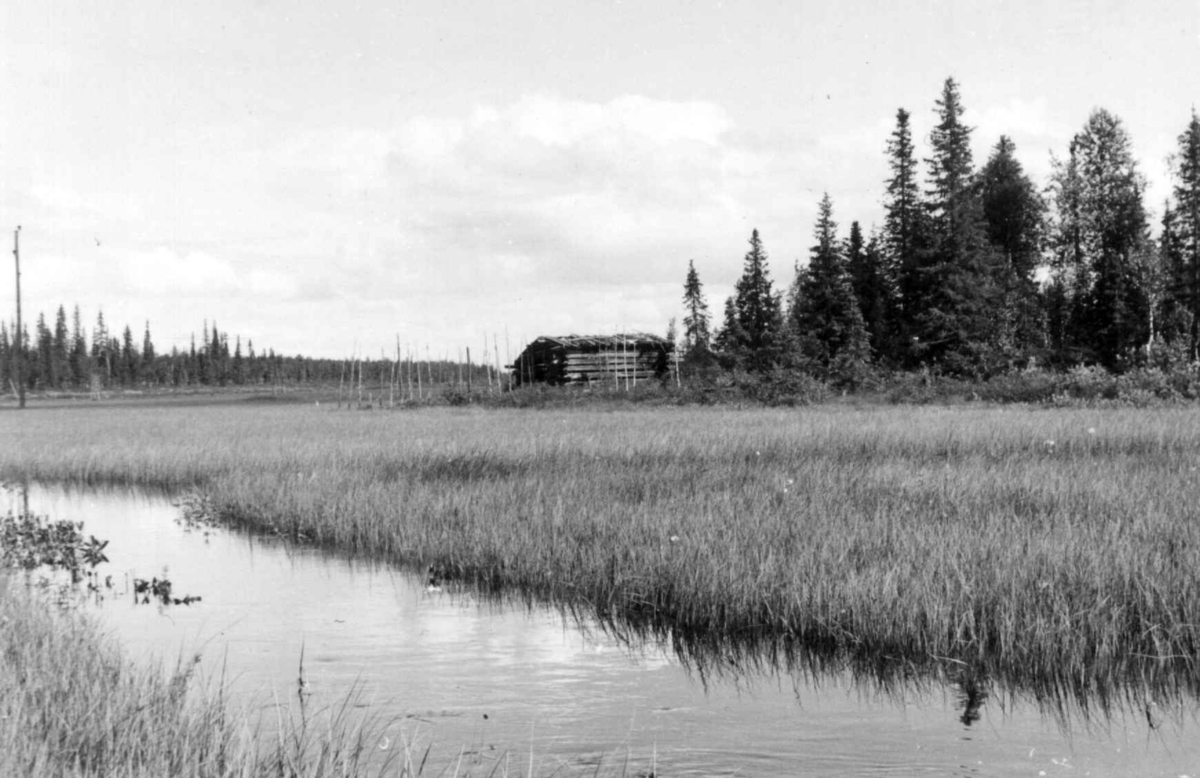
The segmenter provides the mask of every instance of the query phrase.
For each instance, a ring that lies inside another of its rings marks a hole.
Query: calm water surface
[[[816,678],[775,673],[698,679],[661,646],[630,647],[550,610],[484,602],[465,592],[429,592],[421,575],[222,530],[188,529],[177,520],[182,512],[165,498],[129,492],[68,490],[32,486],[25,497],[11,491],[0,496],[0,512],[19,508],[23,499],[37,515],[85,522],[85,532],[110,541],[100,579],[111,576],[114,588],[95,611],[134,659],[167,663],[201,652],[200,668],[210,678],[225,673],[240,704],[272,715],[276,703],[295,707],[301,651],[310,686],[309,710],[341,704],[353,688],[360,690],[355,714],[374,714],[385,724],[378,747],[391,749],[404,741],[433,748],[433,763],[450,766],[459,756],[478,773],[505,759],[523,775],[532,752],[538,775],[597,763],[618,767],[628,759],[631,773],[655,765],[659,775],[1200,776],[1200,721],[1195,701],[1167,714],[1152,730],[1143,710],[1131,711],[1101,723],[1072,722],[1069,731],[1029,702],[984,703],[979,721],[964,726],[954,692],[935,687],[881,692],[842,676]],[[131,580],[169,575],[175,596],[200,595],[203,601],[189,606],[135,605]]]

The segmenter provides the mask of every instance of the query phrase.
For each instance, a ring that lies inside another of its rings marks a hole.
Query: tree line
[[[1130,135],[1119,118],[1103,108],[1095,108],[1062,157],[1052,156],[1051,180],[1040,188],[1024,173],[1011,138],[1000,136],[982,167],[975,167],[958,84],[950,77],[935,104],[937,122],[928,139],[928,157],[919,162],[907,110],[900,108],[886,150],[890,173],[884,187],[884,223],[865,234],[857,220],[841,238],[828,193],[820,202],[808,264],[795,267],[787,290],[775,290],[761,236],[753,230],[734,294],[726,300],[718,328],[710,311],[693,261],[684,284],[681,350],[686,367],[717,366],[754,373],[793,368],[838,385],[853,387],[878,370],[921,370],[977,379],[1032,366],[1062,369],[1094,364],[1116,373],[1139,367],[1171,368],[1196,362],[1200,345],[1200,122],[1194,110],[1171,159],[1172,193],[1164,205],[1160,236],[1153,240],[1144,195],[1147,183],[1133,156]]]
[[[311,369],[309,360],[282,357],[271,350],[257,354],[250,340],[245,351],[238,336],[231,349],[228,335],[206,321],[199,345],[193,335],[190,349],[180,350],[177,346],[164,354],[154,347],[148,321],[140,339],[136,339],[130,327],[126,325],[120,335],[110,330],[101,310],[89,335],[83,326],[79,307],[75,305],[69,326],[64,305],[57,308],[53,328],[48,324],[44,313],[39,314],[33,333],[26,326],[18,339],[14,327],[0,322],[0,382],[6,389],[15,388],[17,352],[20,348],[21,377],[28,390],[86,390],[159,386],[183,386],[270,383],[301,375]]]
[[[65,307],[59,305],[52,328],[40,313],[32,334],[26,326],[18,343],[14,327],[0,321],[0,391],[16,391],[17,348],[21,348],[21,377],[28,391],[93,391],[113,389],[209,387],[333,383],[376,389],[382,384],[401,386],[410,383],[423,386],[457,384],[473,380],[477,386],[490,386],[488,366],[459,364],[448,359],[403,360],[329,359],[279,355],[272,349],[257,352],[252,341],[222,332],[216,323],[205,322],[199,341],[194,334],[187,349],[172,348],[167,353],[154,346],[148,321],[139,339],[127,325],[118,335],[109,327],[101,310],[89,334],[83,326],[79,307],[75,305],[69,325]]]

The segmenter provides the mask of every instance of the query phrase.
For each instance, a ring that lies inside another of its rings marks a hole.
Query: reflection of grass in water
[[[157,667],[137,668],[123,659],[114,644],[100,637],[93,626],[74,613],[48,611],[43,601],[14,589],[0,596],[0,774],[31,777],[60,775],[293,776],[354,775],[376,757],[377,725],[372,722],[353,724],[337,713],[318,716],[304,728],[289,716],[281,719],[277,746],[263,748],[249,719],[229,712],[221,689],[201,686],[195,678],[200,658],[182,659],[168,676]]]
[[[574,603],[627,630],[661,631],[682,642],[715,635],[726,645],[770,645],[780,641],[860,664],[900,663],[917,669],[959,662],[981,677],[1002,680],[1056,701],[1086,700],[1104,710],[1134,688],[1160,695],[1194,693],[1200,683],[1194,663],[1200,640],[1200,529],[1193,512],[1200,499],[1200,429],[1187,409],[1113,411],[901,408],[782,411],[695,410],[498,412],[438,411],[347,415],[322,408],[232,407],[178,410],[128,407],[27,413],[5,433],[15,442],[0,453],[0,475],[201,488],[224,519],[284,535],[444,569],[450,577]]]
[[[107,776],[216,776],[313,778],[389,775],[398,778],[439,775],[632,775],[617,764],[585,772],[533,756],[506,752],[443,754],[435,765],[430,744],[390,722],[358,715],[359,693],[353,689],[329,706],[282,701],[255,715],[231,709],[223,683],[206,683],[198,678],[201,656],[182,658],[168,675],[158,667],[138,667],[123,658],[117,646],[77,613],[46,608],[43,600],[18,587],[0,593],[0,775],[33,778],[68,775],[84,778]]]

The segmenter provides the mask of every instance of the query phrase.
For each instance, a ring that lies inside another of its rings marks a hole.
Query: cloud
[[[200,250],[181,250],[166,246],[124,251],[112,265],[120,271],[122,288],[128,296],[161,299],[239,299],[259,301],[265,299],[284,299],[296,296],[298,289],[297,276],[244,261],[240,262]]]
[[[1002,103],[988,105],[976,112],[969,109],[965,112],[964,121],[978,130],[989,144],[994,145],[1002,133],[1009,136],[1066,143],[1078,129],[1070,126],[1050,114],[1049,103],[1046,98],[1027,100],[1014,98]]]
[[[361,130],[314,132],[285,143],[276,160],[287,195],[305,203],[319,221],[334,212],[353,217],[361,229],[352,251],[339,253],[370,281],[345,280],[358,295],[388,295],[405,286],[445,292],[478,281],[499,288],[522,283],[626,286],[631,277],[678,280],[689,258],[721,253],[736,267],[749,229],[779,222],[791,230],[799,221],[795,202],[806,199],[794,172],[804,164],[778,137],[771,143],[747,144],[722,107],[706,102],[673,102],[632,95],[598,103],[532,94],[505,106],[480,105],[460,116],[415,116],[392,130],[369,133]]]

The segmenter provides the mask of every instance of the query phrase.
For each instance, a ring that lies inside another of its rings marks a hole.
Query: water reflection
[[[236,700],[269,721],[277,707],[329,710],[352,698],[353,710],[383,721],[378,748],[431,744],[445,765],[460,756],[486,766],[534,753],[539,774],[552,772],[557,765],[649,766],[669,775],[859,775],[867,772],[1060,775],[1070,769],[1097,775],[1197,774],[1200,751],[1195,702],[1184,695],[1152,707],[1135,700],[1112,702],[1105,717],[1047,715],[1040,703],[950,662],[931,667],[822,655],[782,640],[752,647],[597,622],[591,615],[482,598],[440,579],[431,592],[430,571],[403,571],[369,562],[335,557],[273,538],[249,537],[182,519],[183,509],[161,496],[115,491],[73,491],[36,487],[1,496],[0,511],[28,508],[48,516],[86,522],[86,531],[110,541],[101,577],[112,577],[114,590],[95,611],[138,661],[202,654],[209,675],[231,679]],[[135,604],[136,580],[171,580],[174,592],[203,596],[189,607],[153,600],[149,606]]]

